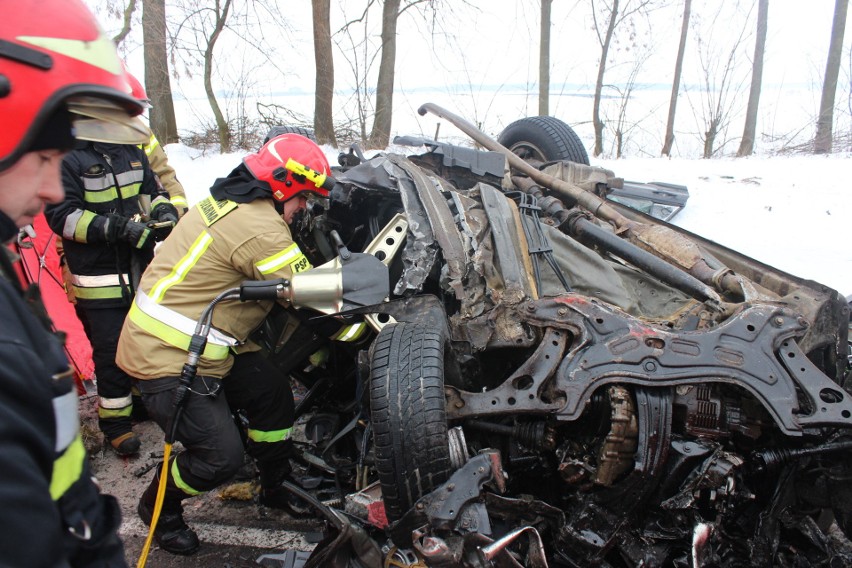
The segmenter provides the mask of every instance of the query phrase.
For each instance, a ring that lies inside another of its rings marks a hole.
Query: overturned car
[[[337,534],[315,552],[308,565],[395,566],[767,566],[848,565],[852,560],[841,534],[852,531],[852,399],[846,389],[848,305],[838,292],[783,272],[603,197],[622,182],[606,170],[575,161],[524,161],[517,142],[512,152],[444,109],[423,105],[471,135],[486,151],[425,142],[420,154],[343,155],[329,205],[304,220],[297,238],[315,266],[345,250],[373,253],[389,267],[391,296],[383,304],[348,310],[342,317],[367,329],[346,342],[328,340],[340,322],[293,311],[274,312],[258,336],[277,365],[305,387],[297,409],[306,429],[300,462],[301,495],[323,510]]]

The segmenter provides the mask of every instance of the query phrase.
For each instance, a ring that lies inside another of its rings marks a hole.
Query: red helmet
[[[18,0],[12,9],[4,10],[0,23],[0,119],[3,131],[0,141],[0,171],[9,167],[31,148],[34,140],[44,134],[45,125],[60,115],[59,111],[69,111],[75,137],[82,139],[131,144],[144,143],[147,139],[143,124],[133,117],[143,112],[141,104],[127,93],[125,76],[111,40],[103,34],[92,14],[80,0]]]
[[[150,100],[144,86],[128,69],[123,60],[122,62],[122,66],[126,74],[127,83],[129,84],[131,96],[140,102],[146,108],[151,108]]]
[[[330,176],[330,168],[328,160],[319,146],[304,136],[288,133],[273,138],[262,147],[257,153],[246,156],[243,162],[255,178],[266,182],[271,186],[273,195],[276,200],[284,202],[303,192],[310,192],[322,197],[328,197],[333,180]]]

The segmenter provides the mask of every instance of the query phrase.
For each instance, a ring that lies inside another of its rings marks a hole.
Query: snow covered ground
[[[661,181],[686,185],[691,193],[687,206],[672,220],[675,224],[796,276],[813,280],[832,287],[845,296],[852,294],[852,251],[849,219],[852,214],[852,154],[837,154],[829,156],[810,156],[727,158],[709,160],[697,159],[633,158],[617,160],[593,160],[591,164],[608,168],[624,179],[641,182]],[[243,154],[205,155],[177,143],[165,148],[191,203],[201,199],[216,178],[225,176],[241,161]],[[335,164],[338,150],[325,146],[330,163]]]

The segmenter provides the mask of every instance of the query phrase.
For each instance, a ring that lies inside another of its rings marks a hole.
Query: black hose
[[[714,300],[715,293],[705,284],[693,276],[652,254],[600,227],[579,214],[568,220],[570,234],[580,241],[597,246],[630,263],[656,277],[665,283],[674,287],[686,293],[692,297],[703,301]]]

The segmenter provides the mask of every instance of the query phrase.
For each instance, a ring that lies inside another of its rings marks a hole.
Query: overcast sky
[[[500,85],[510,77],[513,83],[537,83],[539,19],[539,2],[515,0],[468,0],[464,2],[442,0],[445,6],[433,27],[426,24],[420,14],[412,9],[401,17],[398,30],[397,83],[399,88],[441,87],[462,83]],[[771,0],[769,10],[769,26],[764,74],[766,83],[811,83],[820,81],[831,28],[834,0]],[[552,86],[555,90],[563,83],[593,83],[599,54],[588,0],[554,0],[552,7]],[[627,62],[649,45],[655,53],[643,68],[641,82],[669,82],[680,29],[682,1],[675,0],[652,13],[649,29],[637,18],[633,47],[622,32],[614,48],[613,78],[617,78]],[[285,79],[291,88],[313,89],[313,51],[309,0],[288,0],[280,5],[291,30],[281,33],[268,26],[267,37],[281,39],[268,46],[290,75]],[[756,0],[719,0],[692,3],[693,27],[690,32],[687,56],[694,59],[699,40],[724,45],[738,35]],[[344,22],[362,14],[364,1],[332,0],[332,30],[339,30]],[[119,20],[110,18],[104,7],[109,0],[86,0],[97,12],[108,32],[118,29]],[[351,81],[347,61],[339,52],[334,54],[339,88]],[[136,66],[142,65],[138,39],[131,39],[128,57]],[[238,62],[239,48],[228,47],[233,40],[223,39],[221,59],[225,59],[224,51],[232,52],[231,63]],[[753,50],[753,36],[743,41],[743,49],[750,55]],[[371,20],[374,33],[378,33],[380,14],[376,11]],[[848,68],[850,33],[847,33],[844,67]],[[197,88],[194,81],[182,86],[190,94]],[[751,35],[756,13],[745,31]],[[721,10],[721,16],[714,26],[713,17]],[[691,75],[687,67],[685,81]]]

